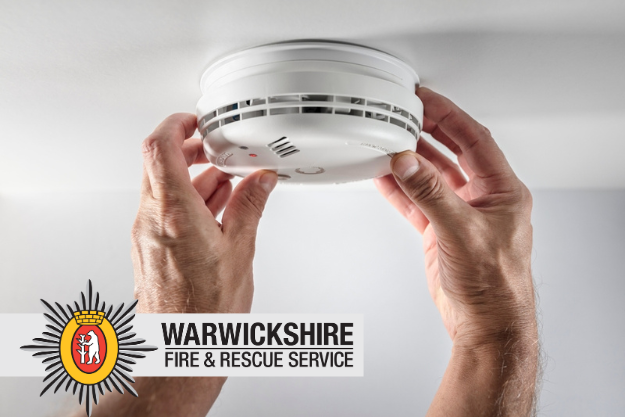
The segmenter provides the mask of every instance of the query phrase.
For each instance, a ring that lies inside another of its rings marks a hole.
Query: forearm
[[[136,398],[126,392],[123,396],[116,391],[108,392],[101,396],[99,405],[95,407],[92,415],[96,417],[113,416],[148,416],[155,417],[166,416],[205,417],[218,396],[225,381],[226,377],[138,377],[134,386],[140,397]],[[76,417],[84,415],[84,408],[75,413]]]
[[[443,416],[532,416],[535,408],[535,393],[539,363],[539,349],[535,327],[527,331],[522,338],[512,338],[497,344],[472,349],[462,346],[454,346],[451,358],[442,381],[428,412],[428,417]]]

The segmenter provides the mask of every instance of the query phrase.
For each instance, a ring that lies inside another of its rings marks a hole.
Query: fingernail
[[[276,173],[272,171],[268,171],[263,174],[259,179],[259,183],[267,192],[271,192],[275,187],[277,183],[278,179],[277,175]]]
[[[419,167],[419,162],[414,156],[406,154],[399,157],[395,162],[392,168],[394,173],[402,180],[405,180],[411,176],[417,171]]]

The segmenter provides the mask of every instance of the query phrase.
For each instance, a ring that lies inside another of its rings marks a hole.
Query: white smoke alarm
[[[419,80],[414,70],[401,60],[384,52],[357,45],[323,41],[298,41],[261,46],[233,54],[216,62],[205,71],[201,79],[202,96],[197,105],[198,126],[208,159],[221,170],[237,176],[245,176],[259,169],[275,170],[281,180],[291,183],[339,183],[378,177],[390,173],[390,156],[405,150],[415,150],[423,122],[423,105],[414,92]]]

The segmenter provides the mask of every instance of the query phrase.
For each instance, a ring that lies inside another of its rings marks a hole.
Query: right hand
[[[384,196],[423,236],[427,280],[431,296],[440,312],[445,326],[455,346],[464,346],[470,349],[490,345],[499,350],[501,343],[524,340],[535,342],[536,328],[533,287],[530,262],[532,243],[532,227],[530,221],[532,202],[531,194],[515,174],[488,130],[446,98],[426,88],[418,88],[417,93],[425,107],[424,130],[456,154],[460,165],[468,176],[467,180],[459,167],[422,138],[418,142],[417,153],[403,152],[393,157],[391,162],[393,174],[376,180],[377,187]]]

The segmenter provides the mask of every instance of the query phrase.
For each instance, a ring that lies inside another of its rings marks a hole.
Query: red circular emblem
[[[98,326],[94,325],[79,326],[75,333],[72,342],[72,357],[77,367],[82,371],[86,373],[91,373],[95,372],[101,367],[105,360],[106,356],[106,340],[104,334]]]

